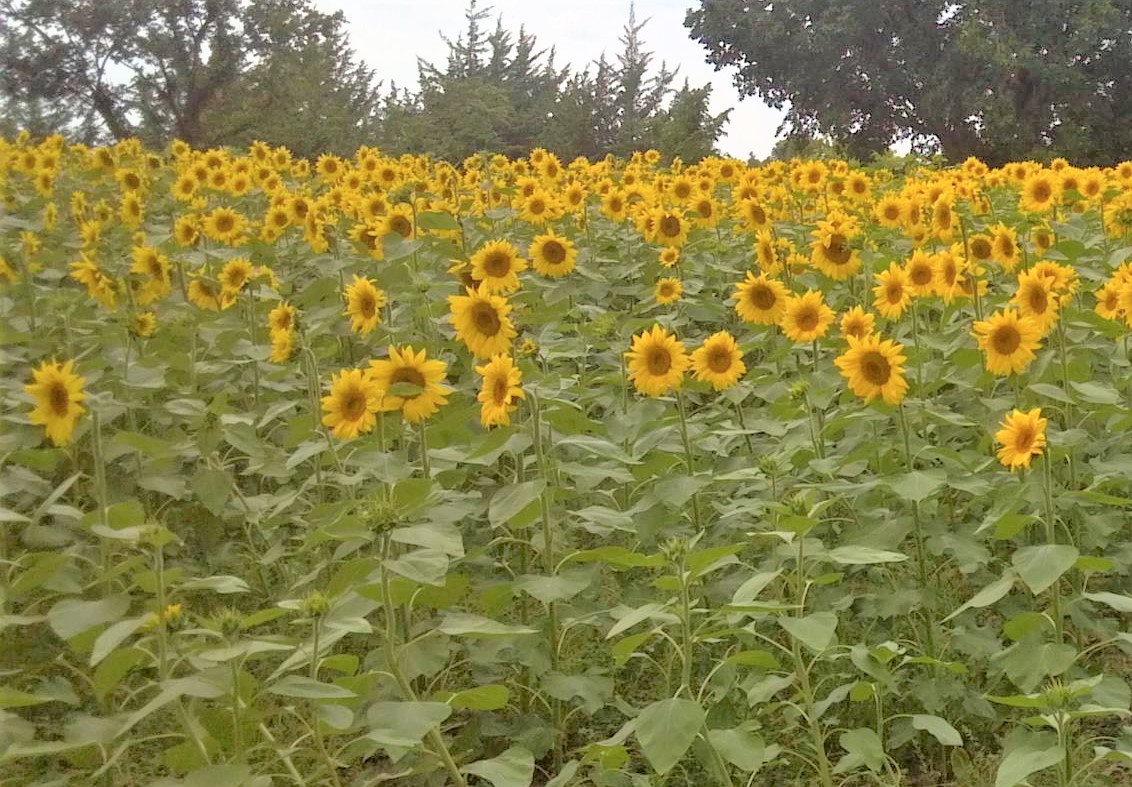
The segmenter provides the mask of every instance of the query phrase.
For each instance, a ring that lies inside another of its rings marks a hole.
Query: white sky
[[[466,0],[315,0],[315,5],[326,12],[342,10],[348,20],[351,43],[358,55],[374,68],[386,91],[392,81],[400,87],[417,87],[417,56],[441,64],[447,49],[439,34],[454,38],[464,29]],[[642,33],[648,51],[653,51],[655,66],[663,60],[672,68],[679,65],[678,85],[687,77],[694,88],[710,82],[712,86],[711,104],[714,114],[731,107],[733,111],[718,144],[722,153],[745,159],[751,152],[762,159],[770,153],[782,114],[753,97],[741,100],[733,85],[732,71],[717,72],[705,62],[706,50],[691,40],[682,22],[691,0],[636,0],[637,20],[650,19]],[[523,24],[543,48],[557,47],[556,65],[578,68],[598,58],[604,52],[611,61],[622,48],[618,40],[629,13],[629,0],[572,0],[553,2],[546,0],[482,0],[481,7],[490,5],[492,18],[488,29],[494,29],[494,17],[502,15],[505,29],[516,30]]]

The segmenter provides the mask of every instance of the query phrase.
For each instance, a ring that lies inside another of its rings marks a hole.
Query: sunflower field
[[[147,150],[134,140],[94,149],[25,135],[0,145],[0,779],[3,785],[378,785],[673,787],[680,785],[1111,785],[1132,783],[1132,542],[1126,537],[1132,498],[1132,164],[1082,170],[1065,161],[884,168],[814,160],[748,165],[729,159],[662,162],[658,153],[565,163],[542,149],[521,160],[478,155],[459,164],[362,148],[353,158],[296,159],[283,148]]]

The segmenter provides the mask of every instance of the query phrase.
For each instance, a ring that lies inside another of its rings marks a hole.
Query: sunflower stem
[[[1056,515],[1053,497],[1053,476],[1051,451],[1047,448],[1042,464],[1043,468],[1043,488],[1045,537],[1048,545],[1053,545],[1057,543],[1056,534]],[[1054,581],[1049,590],[1051,601],[1051,613],[1054,619],[1055,640],[1058,645],[1064,641],[1063,617],[1061,603],[1060,577]]]
[[[925,541],[918,501],[910,500],[916,545],[919,588],[924,598],[925,630],[925,644],[929,658],[936,658],[936,649],[934,636],[933,601],[929,586],[929,574]],[[910,428],[904,405],[902,401],[898,406],[898,418],[903,440],[906,468],[907,472],[912,473],[915,469],[914,458],[911,450],[910,435]]]
[[[431,478],[431,470],[427,437],[427,430],[423,418],[417,425],[419,438],[422,475],[427,479]]]
[[[922,397],[924,392],[923,370],[922,357],[919,333],[918,302],[914,299],[911,306],[913,342],[916,354],[917,396]]]
[[[92,425],[92,447],[94,467],[94,477],[99,511],[98,516],[100,526],[105,530],[109,530],[108,515],[108,487],[106,475],[101,429],[101,416],[97,408],[91,407]],[[112,581],[110,577],[111,561],[110,545],[108,539],[104,536],[100,536],[100,552],[103,576],[103,586],[105,595],[109,595],[112,590]]]
[[[682,391],[677,389],[675,393],[677,403],[686,468],[689,476],[694,477],[695,471],[693,454],[687,424],[686,408]],[[694,492],[691,498],[693,522],[697,528],[702,527],[702,522],[698,497],[698,493]]]

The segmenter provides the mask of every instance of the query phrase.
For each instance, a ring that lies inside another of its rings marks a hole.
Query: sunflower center
[[[884,215],[886,219],[890,221],[894,221],[898,219],[900,215],[900,210],[899,206],[893,205],[889,205],[885,207]]]
[[[671,215],[667,215],[662,217],[659,223],[659,231],[666,237],[675,237],[679,235],[681,230],[681,224],[678,217]]]
[[[609,203],[610,210],[616,213],[621,211],[623,207],[623,202],[619,199],[612,199]]]
[[[935,214],[937,225],[944,227],[949,227],[951,223],[952,212],[950,206],[945,203],[937,205]]]
[[[495,381],[492,390],[492,398],[497,405],[503,405],[507,403],[510,388],[507,380],[500,378]]]
[[[987,239],[983,238],[977,238],[971,241],[970,247],[971,253],[976,259],[987,259],[991,254],[991,245]]]
[[[999,244],[1002,256],[1009,258],[1013,257],[1015,253],[1015,246],[1013,240],[1008,237],[1004,237],[999,240]]]
[[[731,368],[732,360],[730,351],[725,347],[714,347],[709,350],[706,361],[707,365],[713,372],[721,374],[726,372]]]
[[[649,350],[646,359],[646,363],[649,374],[655,376],[665,375],[671,369],[672,363],[671,355],[667,349],[658,347]]]
[[[412,232],[412,224],[406,217],[397,215],[391,218],[389,225],[390,229],[399,235],[403,238],[408,238]]]
[[[528,204],[528,211],[534,215],[540,215],[545,211],[546,205],[544,201],[540,199],[532,199]]]
[[[932,274],[931,268],[926,265],[917,265],[912,268],[911,272],[911,278],[913,283],[918,286],[924,286],[931,282]]]
[[[70,397],[66,386],[60,382],[56,382],[51,384],[48,394],[48,398],[51,409],[57,417],[65,417],[69,411],[70,403]]]
[[[866,352],[860,362],[861,375],[872,385],[883,386],[890,380],[892,371],[890,363],[884,355],[875,351]]]
[[[234,226],[234,218],[226,214],[222,214],[218,216],[217,215],[215,225],[217,230],[221,233],[226,233],[231,231]]]
[[[753,223],[760,225],[764,224],[766,221],[766,214],[762,207],[758,205],[752,205],[749,209],[749,216]]]
[[[490,303],[478,302],[470,309],[470,317],[477,331],[485,336],[492,337],[498,334],[502,326],[498,313]]]
[[[827,258],[836,265],[843,265],[849,263],[851,256],[851,252],[847,245],[847,239],[842,234],[833,234],[830,238],[826,253]]]
[[[566,249],[562,244],[554,240],[547,240],[542,247],[542,255],[545,261],[552,265],[558,265],[564,263],[566,256]]]
[[[1034,430],[1027,425],[1018,427],[1014,437],[1015,450],[1020,453],[1030,453],[1035,437]]]
[[[806,332],[812,331],[817,328],[819,320],[818,310],[807,307],[798,313],[795,321],[799,329]]]
[[[1022,338],[1019,331],[1013,325],[1002,325],[991,334],[991,344],[993,348],[998,354],[1005,355],[1011,355],[1020,347]]]
[[[1043,314],[1047,311],[1049,304],[1049,300],[1046,292],[1044,288],[1039,286],[1032,286],[1027,294],[1027,302],[1031,310],[1037,314]]]
[[[775,293],[770,287],[761,285],[751,288],[750,293],[750,299],[753,305],[757,308],[764,311],[773,308],[777,299]]]
[[[400,383],[408,383],[422,389],[426,386],[426,382],[422,374],[417,369],[409,367],[400,367],[393,372],[390,378],[391,386]],[[415,398],[418,394],[414,394],[403,398],[411,399]]]
[[[904,299],[904,290],[902,285],[897,283],[893,284],[889,284],[886,290],[886,298],[890,304],[898,304]]]
[[[372,318],[376,312],[376,300],[372,293],[364,292],[359,295],[358,300],[358,311],[366,318]]]
[[[1038,202],[1044,202],[1049,200],[1052,196],[1052,189],[1049,183],[1043,181],[1039,181],[1034,186],[1032,193],[1034,200]]]
[[[352,390],[345,395],[342,400],[341,410],[343,415],[347,420],[354,421],[361,419],[366,412],[367,398],[363,390]]]
[[[483,265],[485,273],[489,276],[495,278],[501,278],[505,277],[510,273],[511,267],[511,258],[507,253],[500,251],[492,251],[486,257]]]

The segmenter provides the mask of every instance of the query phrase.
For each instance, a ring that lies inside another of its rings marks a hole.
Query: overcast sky
[[[351,41],[358,54],[375,69],[386,90],[392,81],[403,87],[417,86],[417,55],[434,62],[442,60],[447,49],[440,34],[455,38],[464,29],[466,0],[314,0],[323,11],[342,10],[348,21]],[[662,58],[671,67],[679,66],[679,82],[686,76],[695,87],[709,82],[713,88],[711,99],[713,113],[733,108],[719,145],[722,152],[742,159],[752,153],[761,158],[769,155],[782,114],[754,98],[740,99],[733,85],[732,71],[716,72],[705,61],[706,51],[690,39],[682,21],[692,0],[636,0],[637,18],[650,20],[642,33],[648,50],[653,52],[657,66]],[[569,0],[560,3],[543,0],[495,0],[491,5],[493,18],[502,14],[505,28],[516,31],[523,24],[543,47],[557,47],[557,64],[579,67],[599,57],[604,52],[611,61],[620,50],[618,39],[628,16],[630,0]]]

